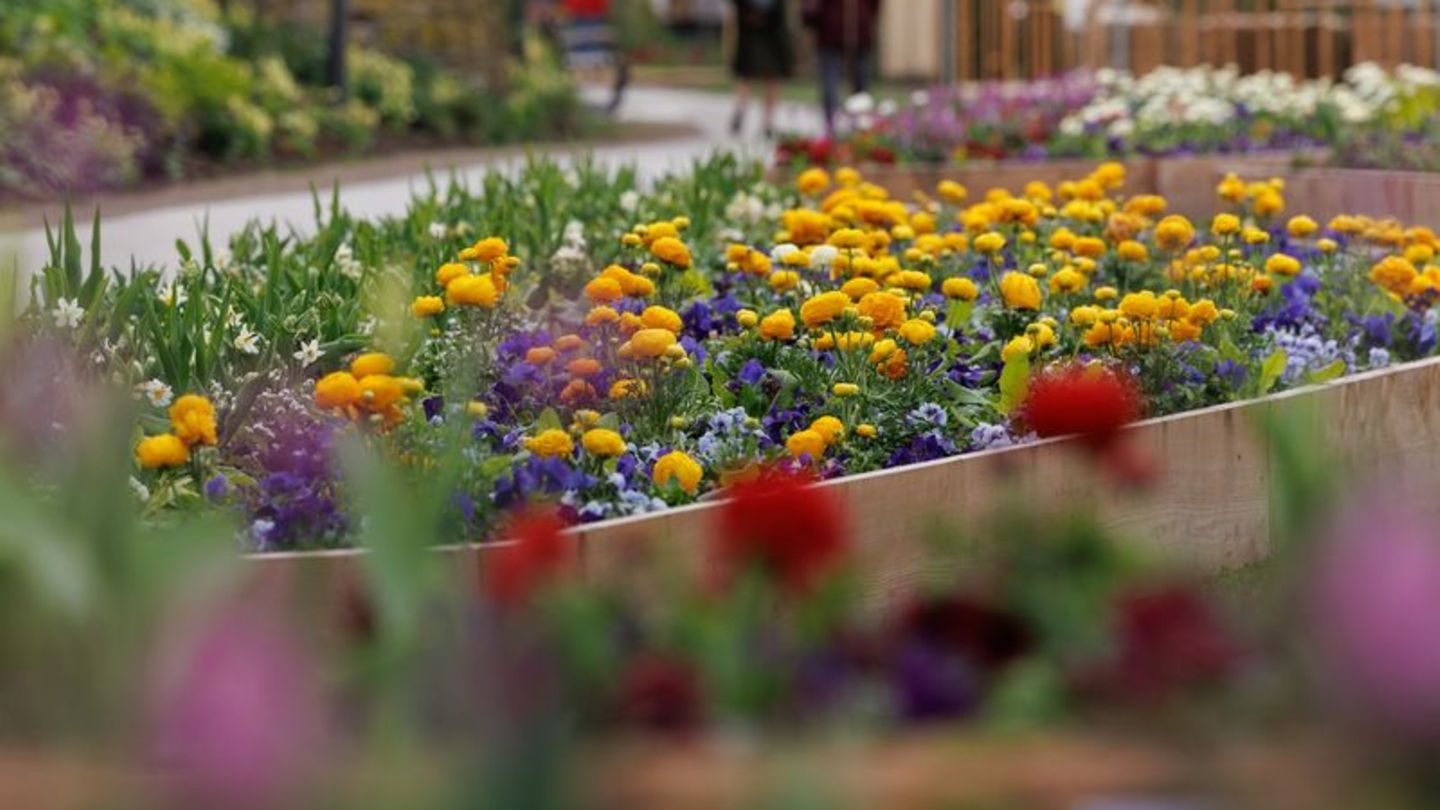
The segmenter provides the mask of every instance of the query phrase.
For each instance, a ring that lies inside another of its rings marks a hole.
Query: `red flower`
[[[1144,696],[1161,697],[1185,686],[1215,681],[1228,674],[1239,654],[1238,647],[1225,630],[1209,603],[1194,590],[1179,585],[1126,595],[1119,604],[1119,659],[1116,663],[1115,677],[1126,692]]]
[[[1027,426],[1041,437],[1077,435],[1096,450],[1106,448],[1121,428],[1140,417],[1142,409],[1139,393],[1128,379],[1109,369],[1070,365],[1045,371],[1033,380],[1018,415]]]
[[[489,551],[485,556],[484,578],[486,591],[495,602],[504,605],[516,605],[528,599],[537,587],[555,578],[569,566],[572,557],[569,543],[562,533],[567,524],[554,512],[522,512],[512,517],[501,535],[511,544]]]
[[[654,731],[681,732],[692,730],[700,724],[702,712],[701,690],[698,674],[688,662],[671,657],[656,655],[644,655],[631,662],[621,676],[619,711],[622,721]]]
[[[759,566],[793,592],[806,590],[817,578],[838,563],[847,551],[849,542],[844,517],[830,492],[812,485],[811,479],[794,474],[770,470],[755,480],[734,485],[720,511],[713,543],[714,558],[727,578],[735,572],[753,566]]]

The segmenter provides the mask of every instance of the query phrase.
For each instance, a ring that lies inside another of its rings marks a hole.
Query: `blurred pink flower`
[[[218,808],[277,807],[294,801],[326,754],[328,736],[319,672],[302,641],[275,615],[231,602],[170,651],[172,667],[157,682],[154,724],[157,753],[174,778],[167,781],[175,806]]]
[[[1370,501],[1368,508],[1349,515],[1339,523],[1329,542],[1322,548],[1310,590],[1309,617],[1326,679],[1348,711],[1383,730],[1413,740],[1440,740],[1440,608],[1440,535],[1434,522],[1419,516],[1412,507],[1390,500]]]

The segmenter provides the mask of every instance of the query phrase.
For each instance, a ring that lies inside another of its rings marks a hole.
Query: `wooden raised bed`
[[[1122,161],[1127,168],[1126,182],[1121,190],[1124,195],[1160,194],[1170,202],[1169,212],[1197,219],[1208,218],[1216,210],[1216,187],[1226,173],[1233,172],[1247,179],[1264,179],[1275,176],[1290,177],[1297,156],[1313,162],[1322,152],[1309,151],[1300,153],[1282,152],[1227,155],[1223,154],[1168,157],[1135,157]],[[866,179],[884,187],[897,199],[910,199],[918,192],[933,195],[938,181],[948,179],[963,183],[971,193],[970,199],[977,200],[990,188],[1003,188],[1017,193],[1029,182],[1038,180],[1054,186],[1062,181],[1079,179],[1089,174],[1104,161],[1087,159],[978,161],[957,166],[895,165],[869,164],[858,167]],[[795,172],[779,166],[770,173],[772,182],[787,183]]]
[[[1296,210],[1302,210],[1322,223],[1339,214],[1362,214],[1379,218],[1392,218],[1406,225],[1416,225],[1440,228],[1440,173],[1370,169],[1313,168],[1295,170],[1285,173],[1287,198],[1296,202]]]
[[[1104,478],[1070,440],[1052,440],[847,477],[823,483],[845,507],[852,525],[867,607],[877,610],[896,603],[927,576],[948,574],[928,551],[925,534],[938,520],[964,527],[989,516],[1003,497],[1022,497],[1037,509],[1093,504],[1102,522],[1160,560],[1200,572],[1222,572],[1262,560],[1270,553],[1272,453],[1256,422],[1270,414],[1293,423],[1302,419],[1313,436],[1358,474],[1377,473],[1395,491],[1428,497],[1440,482],[1440,358],[1433,358],[1246,402],[1229,404],[1141,422],[1128,429],[1126,438],[1157,466],[1157,482],[1146,490],[1120,489]],[[706,541],[719,505],[709,501],[650,515],[585,525],[570,531],[583,578],[661,594],[669,578],[703,574],[707,564]],[[266,578],[339,581],[350,579],[360,550],[260,555],[252,559]],[[445,548],[437,552],[455,556],[457,576],[470,580],[490,545]]]

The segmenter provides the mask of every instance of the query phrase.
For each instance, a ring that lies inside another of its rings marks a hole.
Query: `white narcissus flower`
[[[157,291],[158,299],[168,306],[177,307],[184,304],[187,299],[187,293],[176,281],[172,281]]]
[[[252,332],[248,326],[242,326],[241,330],[233,342],[234,347],[243,353],[251,355],[258,354],[260,340],[259,336]]]
[[[58,301],[52,314],[57,326],[63,329],[70,329],[78,326],[83,319],[85,313],[83,308],[79,306],[77,299],[61,297]]]
[[[154,407],[163,408],[171,404],[173,397],[173,391],[170,386],[160,379],[152,379],[137,386],[137,391],[146,397]]]
[[[324,355],[320,348],[318,339],[313,339],[301,344],[299,349],[293,355],[294,359],[301,363],[302,367],[311,365],[320,359]]]

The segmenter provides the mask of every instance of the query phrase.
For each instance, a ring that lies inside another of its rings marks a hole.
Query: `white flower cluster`
[[[1138,132],[1179,125],[1226,126],[1244,115],[1262,115],[1301,122],[1316,115],[1324,108],[1333,109],[1344,122],[1355,124],[1371,121],[1394,101],[1422,89],[1440,86],[1440,72],[1404,64],[1391,73],[1373,62],[1353,65],[1338,84],[1328,79],[1299,80],[1287,73],[1264,71],[1242,75],[1235,66],[1182,68],[1160,67],[1138,78],[1124,71],[1102,69],[1094,75],[1100,90],[1088,104],[1066,117],[1059,126],[1063,135],[1076,136],[1089,132],[1102,132],[1110,137],[1127,138]]]

